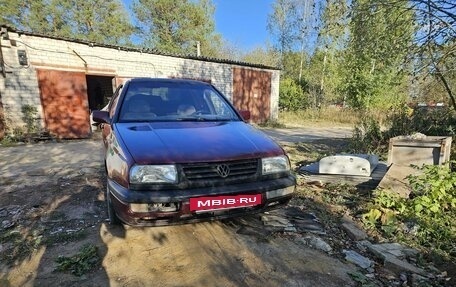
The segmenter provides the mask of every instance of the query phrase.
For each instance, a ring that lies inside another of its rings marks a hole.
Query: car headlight
[[[290,170],[290,166],[288,158],[285,156],[278,156],[276,157],[262,158],[262,175],[264,175],[276,173],[286,172]]]
[[[136,184],[137,183],[177,183],[177,171],[175,165],[136,165],[131,168],[130,173],[130,183]]]

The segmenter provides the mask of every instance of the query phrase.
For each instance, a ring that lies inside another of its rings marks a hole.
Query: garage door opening
[[[100,110],[108,104],[109,100],[113,95],[113,77],[107,76],[100,76],[86,75],[87,88],[87,92],[90,112],[94,110]]]

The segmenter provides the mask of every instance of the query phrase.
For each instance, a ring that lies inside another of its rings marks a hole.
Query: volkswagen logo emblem
[[[230,174],[230,171],[229,166],[225,164],[221,164],[216,167],[217,173],[220,177],[225,178]]]

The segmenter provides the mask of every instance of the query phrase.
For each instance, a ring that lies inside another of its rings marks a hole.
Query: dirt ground
[[[107,216],[104,203],[105,176],[101,162],[101,142],[97,139],[43,143],[13,147],[0,147],[0,286],[234,286],[356,286],[347,273],[355,271],[356,267],[333,254],[315,250],[301,243],[307,232],[266,232],[258,220],[261,214],[237,219],[167,227],[135,228],[124,226],[111,227],[106,221]],[[59,257],[76,255],[87,244],[97,247],[98,263],[95,267],[79,276],[57,270]]]

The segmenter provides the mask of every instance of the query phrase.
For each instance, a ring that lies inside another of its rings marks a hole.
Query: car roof
[[[167,83],[186,84],[193,84],[206,85],[210,86],[210,84],[206,82],[197,80],[190,79],[172,78],[151,78],[143,77],[139,77],[137,78],[133,78],[128,81],[131,82],[156,82]]]

